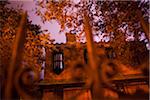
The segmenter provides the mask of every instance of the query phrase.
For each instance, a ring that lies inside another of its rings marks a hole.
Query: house
[[[88,58],[86,46],[86,43],[80,43],[76,42],[75,36],[72,34],[67,34],[67,43],[63,44],[53,44],[52,48],[50,49],[46,49],[45,67],[41,69],[44,73],[44,80],[40,82],[40,86],[42,90],[43,94],[43,98],[44,100],[48,98],[56,100],[58,99],[60,100],[64,99],[65,100],[71,100],[76,97],[77,99],[74,100],[82,100],[80,99],[87,100],[91,100],[91,96],[90,89],[86,87],[85,86],[85,82],[87,78],[87,74],[86,70],[88,69]],[[116,56],[114,51],[112,47],[111,47],[109,43],[105,43],[99,42],[100,43],[95,42],[94,44],[96,48],[96,52],[97,56],[98,66],[106,67],[106,69],[110,72],[106,72],[108,77],[108,78],[112,79],[112,83],[114,87],[115,88],[119,91],[124,93],[128,93],[128,91],[127,90],[131,87],[127,87],[134,83],[138,83],[147,87],[148,81],[148,77],[145,77],[138,75],[142,72],[135,71],[135,73],[133,72],[131,73],[136,75],[127,76],[123,77],[123,73],[119,72],[117,72],[116,66],[119,66],[114,61]],[[120,67],[124,68],[125,66],[121,64],[119,64]],[[113,95],[116,99],[119,96],[115,94]],[[106,93],[107,96],[111,96],[109,95]],[[140,77],[136,77],[134,76],[139,76]],[[108,92],[108,89],[107,91],[104,92]],[[105,85],[104,88],[106,88]]]
[[[49,50],[50,49],[46,49],[46,59],[45,72],[45,76],[44,80],[46,81],[55,80],[64,80],[68,81],[73,79],[72,73],[72,69],[76,68],[74,67],[79,67],[76,65],[79,65],[83,67],[87,67],[88,59],[87,54],[86,43],[80,43],[76,42],[75,36],[72,34],[67,34],[67,43],[63,44],[64,43],[58,44],[53,44],[54,46]],[[112,49],[109,45],[109,43],[99,43],[95,42],[96,49],[99,60],[100,60],[102,56],[106,59],[106,58],[110,58],[110,59],[114,57],[114,52],[112,52]],[[105,55],[106,52],[109,55]]]

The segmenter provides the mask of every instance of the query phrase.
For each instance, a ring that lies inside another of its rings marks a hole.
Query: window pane
[[[59,61],[63,60],[62,55],[63,54],[55,54],[54,57],[54,61]]]
[[[59,54],[59,60],[62,60],[62,54]]]
[[[54,61],[56,61],[56,53],[54,56]]]
[[[60,63],[59,65],[60,62],[55,62],[56,64],[55,68],[56,67],[60,67]]]
[[[63,69],[63,62],[61,60],[60,64],[60,68]]]

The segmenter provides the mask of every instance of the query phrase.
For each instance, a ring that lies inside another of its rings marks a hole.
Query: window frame
[[[53,71],[54,73],[59,75],[64,69],[64,55],[62,51],[54,51],[53,54],[53,59],[52,62],[53,60],[52,68],[53,66]],[[61,56],[61,57],[60,58],[60,56]],[[57,65],[57,66],[56,67],[56,65]],[[61,68],[61,66],[62,66],[62,67]],[[58,68],[58,69],[57,70],[57,68]]]

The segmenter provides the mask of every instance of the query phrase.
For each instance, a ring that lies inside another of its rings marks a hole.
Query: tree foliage
[[[3,76],[5,72],[6,71],[8,66],[9,66],[10,58],[12,55],[12,50],[14,43],[14,39],[15,41],[16,34],[23,11],[20,9],[15,9],[6,7],[6,6],[8,2],[5,2],[1,1],[0,4],[0,14],[3,16],[0,16],[0,22],[2,23],[0,29],[0,66]],[[45,48],[49,48],[52,41],[51,40],[49,34],[45,34],[44,32],[39,25],[32,24],[31,21],[27,20],[27,32],[26,41],[24,45],[25,47],[23,53],[23,60],[22,62],[24,66],[27,66],[33,69],[34,70],[39,72],[41,68],[40,69],[43,59],[44,61],[44,57],[43,52],[46,52],[42,49]]]
[[[102,34],[102,38],[108,37],[109,38],[113,38],[118,32],[116,31],[121,30],[125,35],[126,33],[126,37],[133,35],[136,37],[137,36],[139,32],[143,32],[144,31],[140,19],[142,16],[144,19],[144,21],[148,22],[148,1],[101,1],[97,0],[95,1],[91,0],[76,2],[74,0],[68,1],[69,0],[59,1],[48,0],[46,1],[42,1],[37,3],[39,5],[37,9],[37,15],[40,15],[43,20],[44,21],[48,21],[52,19],[56,19],[60,23],[62,30],[66,32],[66,30],[70,32],[70,33],[74,33],[78,35],[76,36],[79,37],[85,36],[81,33],[84,33],[83,24],[83,11],[87,10],[88,15],[90,18],[90,22],[92,26],[93,30],[93,34],[98,36],[99,38]],[[137,13],[139,13],[140,11],[141,15]],[[105,40],[100,40],[103,41]]]
[[[137,55],[140,60],[140,54],[137,54],[140,52],[134,52],[135,49],[131,49],[131,44],[139,50],[139,49],[144,48],[145,48],[146,43],[148,46],[149,42],[149,38],[148,27],[147,27],[149,22],[148,19],[149,19],[148,14],[149,2],[147,1],[113,1],[85,0],[80,0],[79,2],[74,0],[70,0],[70,1],[66,0],[62,1],[49,0],[43,1],[45,0],[37,2],[38,6],[36,12],[43,20],[43,22],[48,21],[54,19],[58,21],[61,26],[61,32],[67,33],[71,33],[75,34],[78,42],[86,41],[85,36],[85,31],[83,27],[84,22],[83,21],[84,11],[86,11],[90,19],[90,23],[92,28],[93,37],[100,39],[97,41],[107,42],[109,41],[115,50],[117,54],[118,58],[122,58],[124,59],[120,61],[126,62],[131,60],[132,57],[129,56],[133,56]],[[148,52],[143,49],[139,51],[145,52],[143,51]],[[126,42],[128,41],[136,41],[134,42]],[[122,57],[120,56],[125,55]],[[139,45],[142,44],[144,45]],[[137,45],[139,46],[134,46]]]

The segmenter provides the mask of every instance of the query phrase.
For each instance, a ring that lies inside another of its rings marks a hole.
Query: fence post
[[[89,60],[88,65],[89,65],[88,69],[89,71],[87,72],[90,72],[91,80],[92,84],[91,82],[90,86],[93,100],[98,100],[102,99],[102,100],[104,99],[103,95],[104,97],[103,93],[102,82],[101,78],[102,80],[101,72],[99,72],[98,67],[97,58],[95,57],[97,57],[95,49],[93,40],[92,27],[91,27],[89,22],[90,22],[87,12],[85,10],[84,15],[84,29],[86,36],[87,44],[86,42],[87,46],[88,56]]]
[[[23,49],[25,40],[26,32],[26,28],[27,16],[27,12],[23,14],[19,25],[20,25],[17,31],[17,32],[15,40],[13,47],[11,59],[7,72],[6,86],[5,89],[4,93],[4,97],[6,100],[10,100],[15,99],[12,96],[14,90],[12,89],[14,89],[15,71],[18,70],[16,69],[20,67],[21,63]]]

